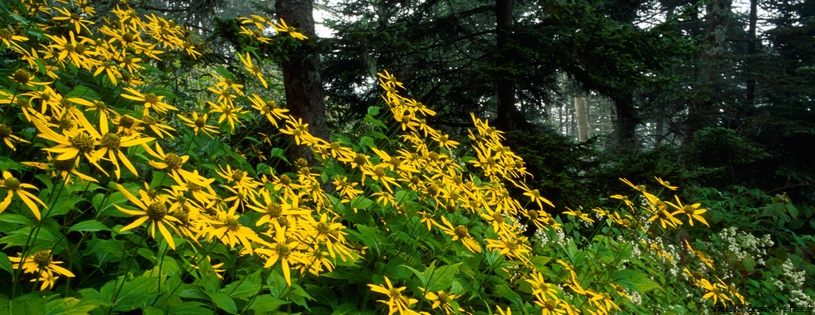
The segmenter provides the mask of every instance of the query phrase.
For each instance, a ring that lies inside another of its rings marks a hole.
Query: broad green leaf
[[[163,310],[152,306],[148,306],[148,307],[144,309],[142,314],[145,315],[164,315],[165,313]]]
[[[12,274],[14,269],[12,263],[6,254],[2,252],[0,252],[0,269],[6,270],[7,271],[11,274]]]
[[[5,213],[0,214],[0,222],[4,222],[14,224],[19,224],[28,226],[32,225],[32,221],[28,218],[22,215],[18,214],[10,213],[7,212]]]
[[[208,291],[204,291],[205,294],[210,297],[211,301],[219,308],[231,314],[237,314],[238,310],[236,305],[233,299],[228,295],[224,293],[212,292]]]
[[[127,202],[127,199],[121,192],[117,191],[108,195],[104,193],[98,193],[93,197],[92,202],[93,206],[97,213],[97,218],[106,216],[121,217],[129,217],[131,216],[120,211],[112,205],[117,204],[121,206]]]
[[[91,219],[77,223],[71,226],[68,232],[87,232],[106,231],[110,231],[111,229],[101,222],[96,220]]]
[[[268,295],[263,295],[257,296],[248,309],[263,313],[277,311],[280,307],[289,303],[289,302],[284,301],[267,294]]]
[[[614,283],[635,291],[642,293],[655,289],[660,288],[659,284],[649,279],[645,273],[637,270],[620,270],[615,272],[611,277],[610,282]]]
[[[438,267],[433,274],[427,274],[428,278],[428,291],[432,291],[435,292],[441,290],[446,290],[452,285],[453,279],[459,267],[462,263],[461,262],[455,264]]]

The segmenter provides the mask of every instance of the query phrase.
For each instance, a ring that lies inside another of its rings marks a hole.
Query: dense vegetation
[[[226,2],[50,1],[28,0],[0,4],[0,199],[0,313],[23,314],[239,314],[695,314],[716,312],[716,307],[793,307],[786,311],[815,311],[812,256],[815,252],[813,194],[811,94],[815,13],[810,3],[760,2],[772,16],[759,33],[755,6],[740,26],[728,0],[713,0],[708,5],[682,2],[661,4],[662,11],[645,10],[648,2],[561,1],[423,2],[358,1],[336,4],[346,17],[332,24],[338,33],[332,40],[316,37],[310,1],[277,1],[275,8],[253,3],[252,11],[276,15],[216,16]],[[614,109],[610,133],[589,138],[553,127],[555,118],[602,131],[603,117],[577,122],[580,110],[563,105],[588,96],[592,112],[604,104]]]

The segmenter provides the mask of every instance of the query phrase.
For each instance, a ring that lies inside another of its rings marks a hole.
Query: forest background
[[[1,148],[0,267],[7,272],[0,294],[0,310],[21,314],[198,313],[475,313],[705,313],[717,305],[792,306],[815,312],[815,265],[815,207],[815,116],[812,112],[815,74],[815,4],[803,1],[753,0],[734,11],[732,1],[354,1],[323,3],[308,1],[24,1],[3,2],[0,61]],[[328,12],[323,22],[333,36],[320,38],[313,16],[316,10]]]

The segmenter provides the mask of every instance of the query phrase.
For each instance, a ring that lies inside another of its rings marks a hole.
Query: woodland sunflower
[[[23,143],[27,143],[29,142],[17,136],[13,135],[12,128],[8,125],[0,123],[0,139],[2,139],[4,143],[14,151],[16,151],[14,144],[16,142]]]
[[[197,135],[199,131],[203,131],[205,134],[211,138],[214,138],[210,133],[219,134],[218,127],[207,124],[208,114],[204,114],[200,116],[197,111],[192,113],[192,119],[179,114],[177,117],[184,121],[186,126],[192,128],[195,135]]]
[[[410,310],[410,306],[417,303],[418,299],[408,298],[401,293],[408,287],[400,287],[398,288],[394,287],[388,277],[384,277],[387,286],[380,285],[368,284],[372,292],[380,293],[388,296],[388,300],[376,300],[389,306],[389,315],[399,312],[401,314],[415,312]]]
[[[7,191],[5,198],[0,203],[0,213],[6,210],[11,202],[14,195],[18,196],[34,215],[39,220],[41,220],[41,215],[36,203],[38,203],[45,208],[47,208],[46,204],[33,194],[22,189],[31,189],[38,190],[35,186],[25,183],[21,183],[19,179],[12,176],[10,172],[6,171],[3,171],[3,181],[0,182],[0,188],[5,188]]]
[[[189,233],[181,233],[178,229],[184,229],[182,222],[174,216],[168,213],[167,203],[168,196],[160,194],[151,197],[147,191],[139,189],[140,198],[137,198],[133,195],[124,187],[117,183],[117,188],[126,198],[140,209],[136,210],[132,210],[126,209],[118,205],[113,205],[121,212],[131,215],[140,217],[130,224],[122,228],[120,232],[128,231],[142,225],[149,220],[150,222],[150,233],[154,240],[156,227],[168,243],[171,248],[175,250],[176,245],[172,235],[165,225],[169,226],[177,235],[184,235]]]
[[[240,60],[243,64],[247,72],[255,76],[259,79],[262,84],[264,88],[268,88],[267,82],[264,78],[261,70],[259,66],[254,65],[251,59],[249,52],[246,52],[246,58],[244,58],[242,54],[237,54]]]
[[[151,109],[163,114],[170,110],[175,111],[179,110],[175,107],[162,101],[166,96],[156,94],[151,92],[142,93],[132,88],[124,88],[124,90],[130,94],[121,93],[121,96],[134,101],[143,102],[144,106],[144,112],[146,116]]]
[[[274,242],[262,248],[257,249],[257,252],[262,255],[266,256],[266,262],[263,268],[268,268],[273,266],[280,262],[285,279],[288,285],[291,286],[291,266],[295,264],[300,264],[305,262],[304,259],[297,249],[299,243],[296,239],[287,237],[285,227],[275,226],[274,231]]]
[[[56,275],[63,275],[69,277],[75,277],[75,275],[69,270],[58,265],[63,263],[62,262],[53,260],[51,250],[40,250],[26,257],[8,257],[11,262],[15,264],[15,269],[22,269],[24,273],[36,274],[39,277],[31,280],[32,282],[37,281],[41,281],[42,283],[40,290],[50,289],[54,287],[54,283],[58,276]]]
[[[693,220],[695,219],[709,227],[709,225],[706,220],[700,215],[708,211],[705,209],[700,209],[701,204],[697,203],[689,205],[683,205],[677,196],[675,196],[676,202],[678,203],[674,204],[669,202],[665,202],[669,205],[678,210],[672,213],[672,215],[680,215],[684,214],[688,216],[688,223],[693,227]]]

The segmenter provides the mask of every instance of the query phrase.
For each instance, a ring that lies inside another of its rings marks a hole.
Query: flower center
[[[158,96],[152,93],[147,93],[144,95],[145,103],[153,104],[155,104],[159,101]]]
[[[206,122],[202,117],[197,119],[196,118],[195,125],[198,128],[204,128],[206,124]]]
[[[23,69],[17,69],[12,75],[12,79],[21,84],[24,85],[28,84],[31,78],[31,76],[29,72]]]
[[[164,160],[170,169],[176,170],[180,169],[183,163],[183,159],[174,153],[170,153],[165,156]]]
[[[459,237],[460,238],[464,238],[468,236],[468,230],[466,226],[462,225],[458,225],[454,230],[455,235]]]
[[[50,250],[38,250],[34,255],[33,259],[34,263],[36,263],[40,269],[44,269],[50,265],[52,261],[52,257],[51,252]]]
[[[234,181],[239,182],[244,178],[245,174],[245,172],[241,170],[236,170],[232,175],[231,177]]]
[[[11,127],[5,124],[0,124],[0,138],[5,138],[9,137],[12,133],[12,131]]]
[[[281,176],[280,177],[280,183],[285,186],[289,186],[292,182],[291,178],[287,175],[285,174]]]
[[[123,116],[119,121],[119,125],[127,129],[131,128],[133,125],[135,121],[131,117],[127,116]]]
[[[113,133],[109,132],[103,136],[101,142],[104,147],[106,147],[111,150],[118,150],[120,146],[121,142],[121,140],[119,136]]]
[[[148,206],[146,210],[147,216],[152,220],[157,222],[163,220],[167,212],[166,206],[162,201],[157,203],[153,203]]]
[[[237,218],[233,217],[230,218],[228,218],[225,222],[226,227],[227,226],[230,231],[237,231],[240,227],[240,223],[239,223]]]
[[[0,40],[12,40],[12,33],[8,30],[4,29],[0,29]]]
[[[69,138],[71,145],[78,150],[83,153],[90,153],[93,149],[94,145],[93,144],[93,138],[88,135],[83,133],[74,137]],[[62,125],[62,120],[59,124]]]
[[[57,160],[53,163],[55,169],[61,171],[65,172],[70,171],[73,169],[73,165],[75,161],[75,159],[69,159],[67,160]]]
[[[103,102],[99,101],[95,101],[93,102],[96,109],[100,111],[105,111],[107,108],[106,104]]]
[[[151,125],[155,124],[157,122],[156,119],[152,118],[152,116],[147,115],[142,118],[142,119],[146,124]]]
[[[357,153],[357,154],[353,161],[358,165],[362,165],[366,163],[367,162],[367,158],[362,154],[361,153]]]
[[[14,177],[10,177],[4,180],[4,185],[8,190],[13,191],[19,190],[21,185],[20,181],[16,178]]]
[[[281,216],[282,214],[282,208],[280,204],[275,203],[271,203],[266,206],[266,212],[269,216],[273,218],[277,218]]]

